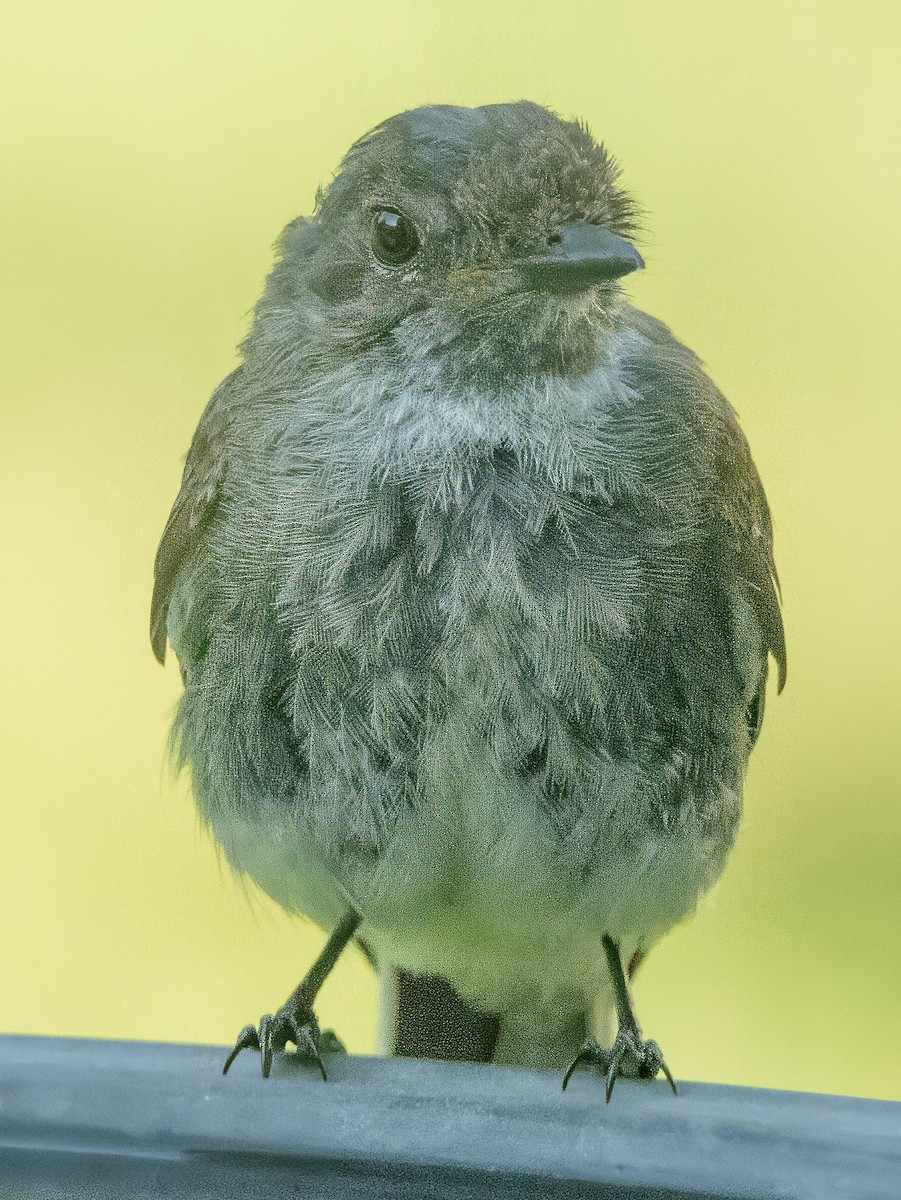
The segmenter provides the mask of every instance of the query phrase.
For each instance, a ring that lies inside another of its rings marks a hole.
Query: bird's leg
[[[330,1030],[322,1034],[312,1006],[320,988],[362,920],[361,914],[350,908],[335,929],[313,966],[282,1007],[274,1014],[262,1015],[258,1027],[249,1024],[241,1032],[223,1067],[224,1075],[241,1050],[250,1048],[262,1053],[262,1072],[264,1079],[269,1077],[274,1053],[283,1052],[289,1040],[295,1043],[299,1055],[314,1060],[318,1065],[324,1081],[327,1077],[320,1050],[342,1048],[339,1040]]]
[[[618,1018],[618,1031],[612,1048],[608,1050],[600,1047],[592,1038],[588,1038],[566,1071],[562,1085],[565,1089],[575,1068],[584,1062],[601,1067],[606,1076],[605,1090],[606,1102],[610,1101],[616,1079],[622,1074],[651,1080],[662,1070],[675,1095],[678,1089],[656,1042],[643,1039],[635,1014],[617,943],[606,934],[601,938],[613,984]]]

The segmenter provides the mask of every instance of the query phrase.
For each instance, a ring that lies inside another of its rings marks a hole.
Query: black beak
[[[588,224],[575,224],[560,227],[548,241],[548,252],[521,260],[517,265],[535,285],[548,290],[559,292],[579,291],[596,284],[617,279],[633,271],[644,267],[644,261],[634,246],[609,230]]]

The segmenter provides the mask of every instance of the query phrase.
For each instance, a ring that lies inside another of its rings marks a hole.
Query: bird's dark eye
[[[399,212],[389,209],[377,209],[374,215],[373,249],[379,260],[388,265],[399,265],[408,261],[417,253],[420,243],[416,230],[411,221]]]

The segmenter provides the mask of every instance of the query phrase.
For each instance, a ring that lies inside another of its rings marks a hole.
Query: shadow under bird
[[[355,143],[310,216],[288,224],[236,369],[214,393],[199,423],[156,561],[151,644],[161,662],[171,640],[185,680],[172,735],[177,762],[190,768],[198,810],[231,864],[282,905],[332,931],[324,952],[282,1008],[242,1031],[224,1069],[243,1048],[261,1049],[264,1076],[289,1041],[325,1073],[320,1052],[338,1040],[320,1032],[312,1003],[344,946],[356,937],[376,967],[380,982],[380,1048],[387,1053],[565,1069],[587,1061],[605,1072],[608,1100],[618,1075],[672,1078],[657,1044],[643,1037],[630,998],[629,977],[656,940],[690,912],[723,870],[741,817],[743,772],[762,723],[769,654],[784,681],[786,662],[767,500],[734,413],[687,347],[623,297],[621,279],[644,264],[633,243],[638,216],[612,159],[583,126],[523,101],[471,109],[436,105],[396,115]]]

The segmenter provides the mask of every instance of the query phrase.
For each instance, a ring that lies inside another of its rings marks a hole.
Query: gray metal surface
[[[260,1079],[258,1054],[242,1053],[226,1079],[220,1074],[226,1048],[202,1046],[0,1037],[0,1198],[53,1200],[170,1197],[217,1200],[295,1197],[525,1198],[626,1197],[721,1197],[850,1200],[901,1199],[901,1104],[847,1098],[686,1083],[675,1098],[661,1079],[653,1084],[619,1081],[610,1106],[605,1106],[601,1082],[588,1072],[577,1074],[563,1094],[558,1074],[413,1060],[328,1056],[329,1083],[304,1064],[277,1062],[270,1081]]]

